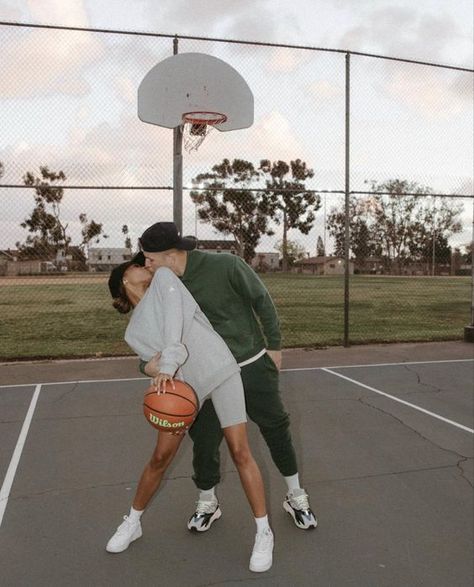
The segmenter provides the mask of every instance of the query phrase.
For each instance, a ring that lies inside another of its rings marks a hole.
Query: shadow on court
[[[223,515],[208,533],[189,534],[185,523],[193,510],[196,493],[191,477],[192,442],[187,437],[152,505],[142,518],[144,535],[122,554],[106,554],[105,544],[128,510],[142,469],[154,446],[155,433],[142,416],[141,401],[147,382],[136,370],[136,359],[0,365],[0,471],[2,482],[0,549],[2,553],[1,585],[108,586],[242,586],[391,586],[470,587],[473,583],[473,499],[473,406],[474,366],[472,345],[457,343],[386,345],[315,351],[286,351],[281,381],[285,403],[290,413],[302,480],[319,520],[319,528],[308,532],[297,529],[282,508],[285,487],[254,424],[250,425],[251,444],[264,475],[275,542],[274,563],[270,572],[256,575],[247,569],[254,536],[253,519],[225,445],[221,446],[223,479],[218,489]]]

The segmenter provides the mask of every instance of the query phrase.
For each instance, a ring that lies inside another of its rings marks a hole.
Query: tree
[[[287,240],[286,246],[288,267],[292,267],[296,261],[300,260],[306,257],[307,255],[305,248],[297,242],[291,240]],[[279,240],[275,245],[275,249],[283,256],[283,240]]]
[[[447,246],[447,241],[451,235],[460,232],[462,226],[459,220],[459,216],[463,209],[462,204],[453,203],[451,199],[440,197],[426,197],[432,193],[432,189],[414,182],[395,179],[379,184],[371,182],[372,192],[388,192],[388,195],[374,194],[375,239],[391,265],[395,262],[398,274],[402,272],[402,267],[412,260],[426,259],[426,251],[432,250],[438,240],[440,247]]]
[[[420,196],[431,193],[430,188],[405,180],[394,179],[379,184],[373,181],[369,182],[373,192],[374,238],[383,254],[387,268],[393,270],[394,265],[398,274],[402,274],[402,268],[411,260],[410,245],[417,237],[418,228],[422,225],[422,219],[421,208],[422,200]],[[377,193],[377,192],[385,192],[389,195]]]
[[[349,203],[350,254],[358,265],[362,267],[367,257],[377,253],[377,248],[374,241],[372,225],[373,223],[373,201],[371,197],[363,198],[359,198],[350,195]],[[334,240],[334,254],[341,257],[345,255],[345,210],[343,204],[339,209],[332,208],[327,219],[327,227],[330,235]]]
[[[62,182],[67,178],[61,170],[57,173],[50,171],[48,167],[42,166],[40,170],[40,177],[35,176],[32,172],[27,172],[23,179],[25,185],[34,187],[35,193],[35,206],[30,216],[21,223],[22,228],[27,228],[30,233],[27,237],[24,245],[16,243],[21,256],[36,257],[53,256],[59,249],[63,249],[66,255],[71,239],[66,233],[68,224],[64,224],[60,218],[63,195],[63,188],[57,185],[57,182]]]
[[[319,235],[317,239],[316,252],[316,256],[320,256],[323,257],[326,255],[325,250],[325,248],[323,240]]]
[[[464,256],[464,262],[469,265],[471,265],[473,256],[472,253],[473,249],[473,245],[472,243],[466,246],[466,252]]]
[[[372,194],[364,198],[351,197],[349,203],[350,231],[350,243],[351,251],[356,260],[362,263],[369,254],[379,256],[388,271],[400,273],[409,262],[424,261],[428,263],[428,255],[433,256],[433,244],[436,258],[443,254],[447,254],[448,240],[451,235],[460,231],[462,227],[459,221],[462,205],[456,204],[447,198],[430,196],[432,189],[428,187],[404,180],[394,179],[382,183],[370,182]],[[342,208],[332,210],[328,218],[328,228],[335,241],[336,254],[344,254],[344,234],[345,212]],[[438,245],[439,251],[435,252]]]
[[[320,208],[320,196],[306,190],[304,181],[314,176],[313,170],[308,168],[305,162],[297,159],[288,164],[280,160],[272,163],[268,160],[261,160],[259,168],[266,180],[266,190],[262,200],[263,208],[269,217],[277,223],[283,225],[282,254],[282,271],[288,271],[288,262],[287,237],[289,229],[296,229],[304,234],[308,234],[314,225],[316,211]]]
[[[122,233],[124,234],[125,238],[125,247],[129,250],[130,256],[132,253],[132,242],[129,234],[129,230],[128,225],[124,224],[122,227]]]
[[[40,166],[40,176],[35,176],[32,172],[27,172],[23,179],[26,186],[34,187],[34,194],[35,206],[30,216],[20,225],[31,233],[27,237],[24,244],[17,242],[20,258],[48,258],[55,257],[61,249],[64,258],[70,258],[69,253],[72,238],[67,234],[68,224],[61,219],[61,206],[64,195],[64,190],[60,183],[67,179],[63,171],[53,172],[46,166]],[[89,221],[85,213],[80,213],[79,220],[82,226],[81,232],[82,240],[79,246],[82,251],[87,251],[91,241],[99,242],[100,238],[108,238],[103,231],[103,225],[92,220]],[[84,252],[76,255],[76,262],[84,264]]]
[[[232,235],[236,239],[239,254],[248,262],[254,257],[256,248],[262,236],[274,234],[269,225],[269,218],[262,206],[262,199],[259,194],[248,190],[258,181],[259,173],[251,162],[238,159],[230,160],[225,158],[221,163],[213,166],[211,172],[200,174],[192,180],[193,186],[198,186],[203,189],[191,191],[190,196],[193,202],[198,206],[197,211],[200,220],[210,222],[213,227],[225,235]]]
[[[429,201],[424,204],[420,216],[420,221],[416,224],[416,228],[410,246],[410,251],[413,257],[425,263],[428,269],[431,265],[431,273],[436,274],[436,265],[449,262],[451,254],[451,248],[448,243],[448,240],[451,235],[462,231],[462,225],[459,216],[463,208],[462,204],[453,204],[452,199],[441,197],[431,197]]]
[[[91,241],[94,241],[95,243],[99,243],[101,238],[108,238],[108,235],[104,234],[103,227],[103,223],[98,223],[93,220],[89,221],[85,213],[81,213],[79,216],[80,224],[81,222],[82,227],[81,231],[82,239],[80,246],[86,253],[88,258],[89,254],[89,249]]]

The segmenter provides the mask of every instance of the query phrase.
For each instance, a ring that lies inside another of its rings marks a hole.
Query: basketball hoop
[[[187,112],[182,115],[182,121],[183,143],[185,149],[188,153],[199,148],[206,137],[216,125],[226,122],[227,115],[216,112],[197,111],[199,112]]]

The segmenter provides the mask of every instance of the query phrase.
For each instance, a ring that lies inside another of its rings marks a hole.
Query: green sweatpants
[[[248,417],[257,424],[269,448],[273,461],[283,476],[290,476],[297,473],[296,457],[289,428],[289,417],[284,408],[279,391],[279,372],[271,359],[266,353],[258,360],[241,368],[241,373],[244,389]],[[219,483],[220,479],[220,464],[219,447],[223,437],[222,431],[211,400],[206,400],[203,405],[189,433],[193,441],[193,464],[194,472],[193,479],[197,487],[202,490],[207,490]]]

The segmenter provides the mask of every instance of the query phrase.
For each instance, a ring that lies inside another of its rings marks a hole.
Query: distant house
[[[0,250],[0,276],[4,276],[9,274],[9,264],[16,262],[17,258],[18,251],[14,251],[9,249],[7,250]]]
[[[223,252],[234,254],[238,254],[238,246],[236,240],[198,240],[197,249],[206,252],[220,253]]]
[[[54,263],[58,271],[83,271],[87,269],[85,255],[80,247],[76,246],[70,246],[69,245],[67,255],[64,249],[58,249]]]
[[[90,271],[101,272],[110,271],[116,266],[126,261],[130,260],[132,256],[128,248],[109,248],[95,247],[88,250],[89,255],[87,263]]]
[[[431,261],[415,261],[408,259],[394,259],[390,260],[379,257],[368,257],[362,261],[355,259],[355,268],[356,272],[363,274],[383,275],[384,274],[390,275],[411,276],[426,276],[433,275],[433,269]],[[438,276],[446,276],[456,274],[456,265],[455,257],[451,255],[451,258],[444,262],[436,262],[434,274]]]
[[[382,257],[370,256],[363,259],[363,261],[356,259],[354,262],[355,267],[355,271],[362,274],[369,274],[378,275],[383,274],[386,270]]]
[[[0,250],[0,262],[7,261],[13,262],[18,260],[19,251],[17,250],[12,249],[8,249],[6,250]]]
[[[311,257],[299,260],[294,263],[294,270],[299,273],[303,273],[317,275],[343,275],[345,271],[345,263],[344,259],[340,257],[324,256],[319,256],[315,257]],[[354,274],[354,263],[350,260],[349,269],[350,274]]]
[[[206,252],[219,253],[223,252],[238,255],[238,245],[236,240],[198,240],[197,249]],[[271,271],[278,270],[279,266],[279,254],[276,252],[264,252],[260,253],[256,253],[250,264],[255,269],[258,271]]]
[[[275,271],[279,269],[279,252],[257,252],[251,262],[251,266],[256,270],[262,272],[271,271]]]
[[[3,276],[30,275],[44,273],[49,271],[49,266],[53,265],[52,263],[39,259],[19,260],[19,251],[10,249],[0,251],[0,275]]]

